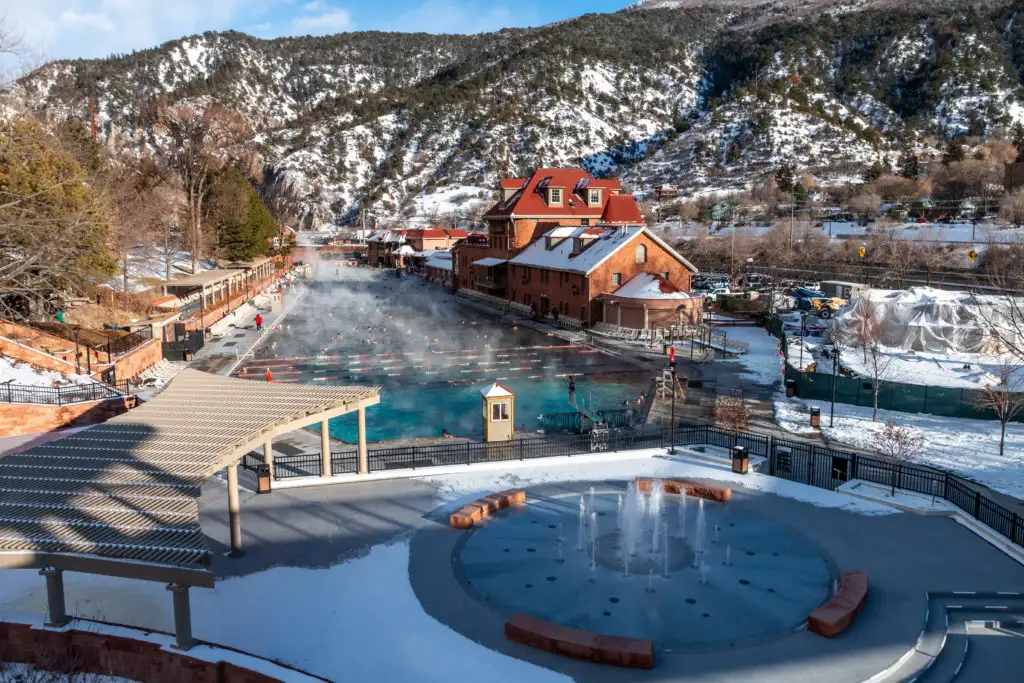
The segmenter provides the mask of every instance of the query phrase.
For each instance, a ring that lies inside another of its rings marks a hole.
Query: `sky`
[[[0,16],[5,17],[6,25],[22,34],[26,48],[39,59],[98,57],[155,46],[172,39],[209,30],[237,30],[265,38],[298,35],[323,35],[349,31],[374,30],[443,33],[473,33],[544,24],[588,12],[613,12],[629,4],[629,0],[589,0],[584,5],[537,0],[0,0]]]

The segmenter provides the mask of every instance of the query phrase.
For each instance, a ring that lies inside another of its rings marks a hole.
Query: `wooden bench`
[[[868,577],[865,572],[850,570],[842,573],[836,595],[809,615],[807,624],[808,630],[828,638],[834,637],[850,627],[864,607],[868,591]]]
[[[501,509],[523,504],[526,499],[525,491],[517,489],[511,489],[492,494],[468,504],[450,516],[450,526],[454,528],[463,529],[471,528],[475,523]]]
[[[558,625],[520,612],[513,617],[505,624],[505,635],[509,640],[551,653],[588,661],[632,668],[651,669],[654,665],[654,654],[652,641],[605,635]]]
[[[662,479],[664,493],[679,494],[685,491],[687,495],[726,503],[731,497],[731,488],[717,487],[685,480],[669,479]],[[650,492],[653,480],[649,477],[636,477],[635,483],[639,491],[646,493]]]

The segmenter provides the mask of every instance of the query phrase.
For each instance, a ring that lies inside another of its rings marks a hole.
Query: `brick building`
[[[393,268],[402,268],[413,254],[443,250],[448,250],[468,236],[465,230],[457,229],[427,228],[423,229],[401,229],[379,230],[367,239],[367,256],[369,265]]]
[[[689,294],[691,275],[697,272],[696,268],[661,239],[642,226],[562,227],[550,229],[508,262],[508,299],[533,307],[536,314],[545,316],[550,311],[575,319],[589,327],[598,322],[641,328],[698,321],[704,298]]]
[[[563,226],[584,227],[634,225],[643,225],[643,219],[632,195],[622,193],[621,185],[617,179],[597,180],[581,169],[543,168],[537,170],[528,178],[503,179],[500,183],[500,199],[482,217],[489,227],[486,238],[468,239],[455,247],[454,274],[458,289],[471,289],[502,298],[509,298],[509,275],[507,262],[552,229]]]

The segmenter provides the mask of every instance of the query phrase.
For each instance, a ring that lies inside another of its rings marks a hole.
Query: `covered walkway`
[[[38,567],[47,581],[49,625],[66,625],[62,572],[66,570],[165,582],[174,596],[177,647],[187,649],[193,644],[188,592],[190,586],[212,587],[211,556],[200,527],[198,506],[201,484],[221,469],[227,470],[232,555],[243,552],[238,493],[238,462],[245,454],[261,445],[268,454],[276,436],[320,422],[326,461],[330,460],[326,425],[331,418],[358,411],[360,468],[366,465],[365,408],[379,403],[379,388],[278,384],[227,378],[189,369],[182,371],[160,395],[138,408],[98,426],[0,458],[0,568]]]

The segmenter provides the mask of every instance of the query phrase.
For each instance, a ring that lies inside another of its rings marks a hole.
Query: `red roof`
[[[447,229],[446,231],[449,237],[454,238],[464,238],[468,237],[468,233],[464,230],[460,229]]]
[[[501,179],[500,183],[502,189],[519,189],[528,180],[524,178],[513,178],[511,179]]]
[[[442,229],[410,229],[405,232],[406,239],[426,238],[429,239],[442,239],[446,236]]]
[[[544,168],[536,170],[526,182],[525,187],[507,200],[500,200],[483,216],[567,216],[585,218],[601,218],[608,199],[623,188],[617,179],[598,180],[582,169],[572,168]],[[562,206],[548,206],[543,189],[548,187],[565,189]],[[584,189],[602,189],[602,206],[589,206],[584,199]],[[502,189],[517,189],[523,185],[522,179],[502,179],[501,183]]]
[[[633,195],[621,194],[608,197],[601,220],[602,224],[629,225],[644,225],[644,220]]]

